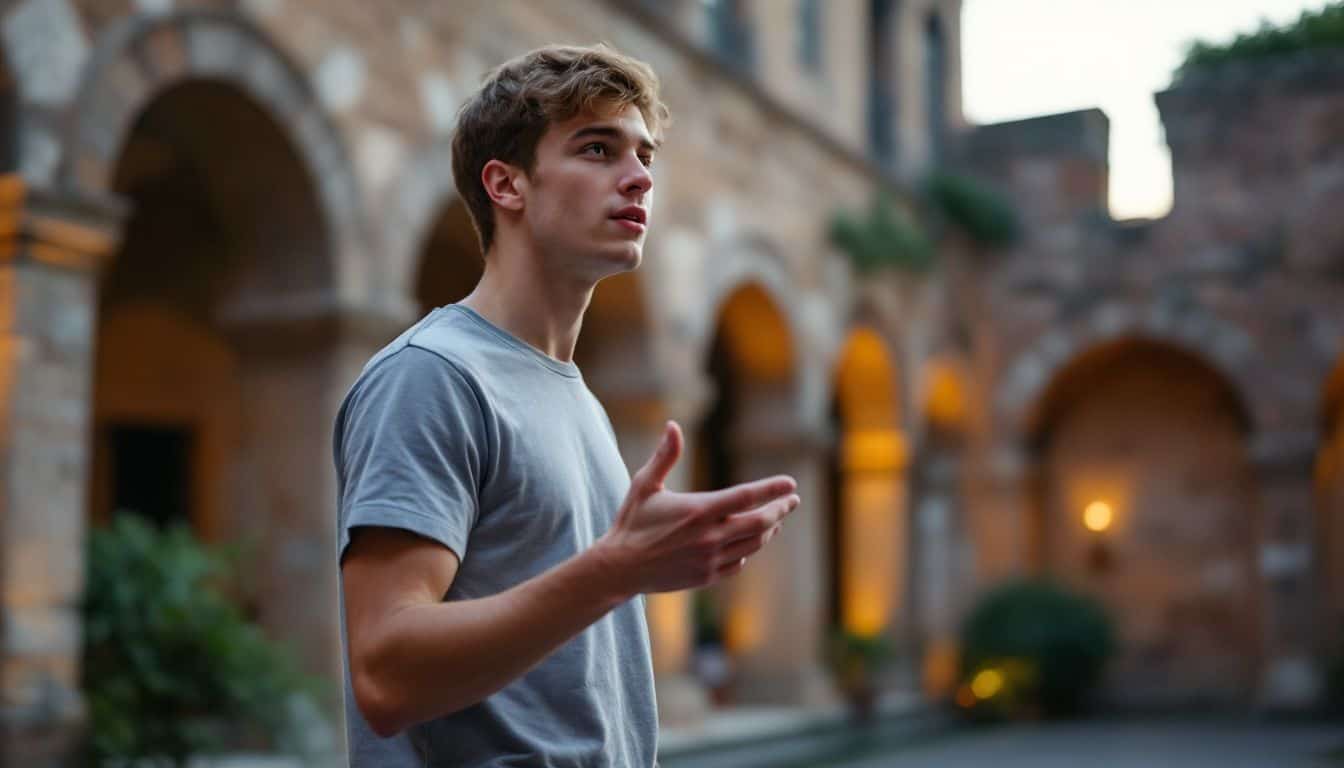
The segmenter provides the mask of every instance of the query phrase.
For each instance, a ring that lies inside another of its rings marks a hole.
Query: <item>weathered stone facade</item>
[[[832,210],[863,205],[883,180],[927,168],[938,145],[924,131],[959,124],[956,0],[901,3],[874,36],[864,2],[822,3],[818,60],[799,78],[793,14],[771,5],[744,2],[733,9],[756,27],[750,72],[733,70],[711,51],[712,28],[704,4],[579,0],[551,3],[315,3],[292,0],[116,2],[21,0],[2,12],[10,156],[5,157],[5,333],[0,580],[4,625],[0,706],[5,764],[61,765],[85,720],[79,690],[81,560],[86,529],[128,505],[177,504],[206,539],[253,541],[260,553],[250,610],[277,635],[296,644],[311,669],[335,678],[338,667],[330,430],[337,403],[367,357],[429,304],[452,300],[471,286],[473,242],[449,173],[448,141],[458,106],[489,68],[538,44],[605,40],[652,63],[677,120],[658,164],[655,230],[640,274],[603,286],[595,299],[579,356],[589,379],[608,407],[631,465],[643,463],[662,418],[681,418],[692,438],[692,453],[734,478],[787,470],[800,478],[805,508],[746,576],[720,590],[736,667],[735,700],[805,703],[833,699],[819,649],[842,577],[827,545],[846,518],[830,510],[830,467],[843,447],[832,421],[836,372],[851,326],[868,329],[867,367],[882,417],[853,422],[886,456],[878,463],[892,540],[864,557],[902,561],[906,396],[902,301],[915,293],[898,278],[855,289],[847,264],[824,237]],[[687,676],[691,627],[685,595],[650,602],[664,718],[684,722],[703,713],[704,695]],[[867,71],[882,71],[884,107],[899,116],[877,126],[894,152],[884,170],[870,162]],[[901,600],[870,580],[849,586],[879,608],[834,612],[879,618],[881,631],[904,632]],[[127,488],[126,467],[157,466],[167,488]],[[937,78],[917,67],[920,35],[938,39]],[[685,462],[682,485],[709,482]],[[708,412],[731,416],[702,429]]]
[[[983,578],[1026,567],[1062,575],[1104,596],[1119,616],[1130,671],[1119,693],[1164,692],[1195,697],[1217,685],[1181,684],[1182,674],[1215,678],[1267,705],[1310,699],[1313,663],[1339,635],[1319,600],[1339,588],[1317,578],[1340,554],[1316,531],[1337,528],[1328,495],[1339,486],[1338,467],[1320,462],[1321,502],[1313,499],[1312,469],[1339,421],[1326,408],[1327,380],[1344,350],[1344,235],[1335,212],[1344,196],[1344,58],[1318,53],[1275,63],[1247,62],[1195,77],[1157,96],[1173,157],[1176,197],[1172,213],[1160,221],[1115,223],[1105,217],[1106,123],[1100,112],[1080,112],[981,128],[966,138],[966,158],[1018,201],[1028,225],[1026,241],[984,267],[980,289],[991,304],[968,320],[975,328],[968,363],[990,409],[971,437],[972,499]],[[1109,568],[1095,573],[1084,564],[1082,511],[1095,498],[1116,506]]]
[[[832,212],[865,206],[878,186],[907,183],[940,162],[961,127],[957,0],[822,1],[816,54],[803,53],[794,3],[604,0],[515,3],[19,0],[1,15],[8,144],[0,193],[0,412],[0,763],[59,766],[85,721],[78,683],[85,530],[133,501],[116,472],[135,461],[182,460],[179,504],[204,538],[258,542],[257,584],[249,609],[321,674],[339,670],[330,427],[340,399],[368,356],[426,308],[464,295],[478,274],[473,238],[451,178],[448,145],[457,107],[492,66],[542,43],[606,41],[654,65],[675,119],[657,163],[654,225],[641,271],[598,288],[577,356],[608,410],[630,466],[642,465],[665,418],[680,419],[692,442],[676,483],[697,488],[782,470],[798,477],[805,504],[744,575],[713,590],[733,664],[732,702],[808,705],[835,699],[820,647],[832,623],[893,637],[904,661],[889,683],[945,691],[957,621],[979,588],[1014,574],[1043,569],[1100,594],[1122,613],[1126,671],[1187,669],[1179,694],[1297,702],[1322,637],[1317,612],[1344,607],[1344,458],[1340,228],[1330,206],[1344,191],[1339,63],[1322,59],[1243,82],[1234,74],[1160,95],[1177,168],[1177,209],[1163,222],[1116,226],[1105,217],[1106,118],[1094,111],[979,129],[965,136],[967,162],[1013,194],[1028,234],[1014,251],[989,258],[952,239],[937,277],[857,276],[826,238]],[[688,673],[694,646],[689,594],[649,599],[661,712],[668,725],[703,717],[708,695]],[[1075,506],[1093,493],[1116,495],[1110,571],[1094,573]],[[1227,646],[1190,667],[1211,632]],[[716,50],[724,30],[742,30],[737,51]],[[127,435],[156,447],[137,458]]]

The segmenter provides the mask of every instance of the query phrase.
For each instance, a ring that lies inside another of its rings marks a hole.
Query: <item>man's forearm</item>
[[[382,735],[390,735],[412,725],[461,710],[480,701],[515,680],[584,629],[633,595],[596,547],[502,593],[480,599],[412,605],[399,610],[387,619],[365,669],[357,671],[357,694],[371,726]]]

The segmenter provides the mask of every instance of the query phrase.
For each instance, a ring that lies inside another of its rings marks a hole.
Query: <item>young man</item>
[[[623,465],[610,423],[571,359],[584,311],[599,280],[639,266],[653,192],[651,165],[667,115],[649,67],[601,46],[540,49],[502,65],[462,109],[453,145],[455,182],[472,215],[485,257],[484,277],[465,301],[436,309],[373,358],[348,394],[336,422],[335,453],[340,488],[339,530],[349,752],[355,768],[415,766],[652,766],[655,762],[657,723],[643,594],[699,587],[739,571],[799,502],[792,478],[780,476],[709,493],[674,493],[663,482],[682,452],[682,432],[670,421],[653,456],[632,478]]]

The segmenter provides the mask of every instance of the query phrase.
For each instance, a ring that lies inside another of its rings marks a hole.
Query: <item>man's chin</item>
[[[607,254],[606,263],[615,268],[615,272],[623,272],[632,271],[638,268],[642,262],[642,245],[631,243],[628,247],[617,250]]]

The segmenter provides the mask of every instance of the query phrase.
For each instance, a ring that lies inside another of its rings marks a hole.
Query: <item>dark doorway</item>
[[[193,441],[191,431],[182,427],[120,424],[107,426],[107,438],[111,456],[111,513],[137,513],[162,528],[177,523],[190,524],[191,468],[190,455]]]

